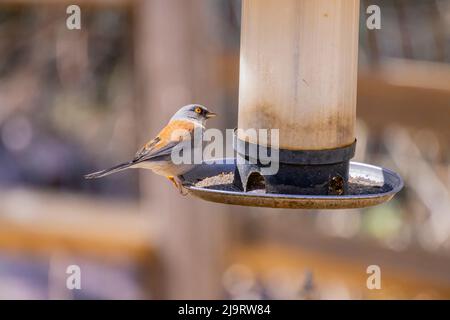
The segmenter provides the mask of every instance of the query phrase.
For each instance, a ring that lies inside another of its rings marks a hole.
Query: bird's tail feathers
[[[115,166],[111,168],[104,170],[85,175],[85,179],[95,179],[99,178],[118,172],[122,171],[131,167],[134,163],[132,162],[127,162]]]

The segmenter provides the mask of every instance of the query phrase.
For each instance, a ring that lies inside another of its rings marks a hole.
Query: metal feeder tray
[[[239,191],[235,189],[227,190],[226,185],[213,185],[201,187],[196,185],[201,180],[222,174],[230,174],[234,173],[236,168],[235,159],[216,159],[213,161],[206,161],[202,164],[197,166],[188,173],[184,175],[184,185],[191,195],[207,201],[235,205],[280,208],[303,209],[331,209],[362,208],[377,205],[390,200],[395,194],[401,190],[403,186],[403,182],[400,176],[396,173],[387,169],[371,165],[355,162],[350,162],[349,175],[349,181],[358,180],[366,182],[356,190],[350,190],[349,194],[341,195],[308,195],[286,194],[277,194],[267,193],[263,190],[256,190],[248,192]]]

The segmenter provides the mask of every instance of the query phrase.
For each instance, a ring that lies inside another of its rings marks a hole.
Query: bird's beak
[[[212,112],[209,112],[206,114],[206,118],[211,118],[217,116],[217,114]]]

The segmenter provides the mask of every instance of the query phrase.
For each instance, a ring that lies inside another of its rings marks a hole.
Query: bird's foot
[[[183,187],[182,182],[178,177],[170,176],[167,177],[179,191],[181,195],[186,196],[188,193],[188,191]]]

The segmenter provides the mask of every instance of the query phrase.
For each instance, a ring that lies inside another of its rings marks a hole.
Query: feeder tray
[[[197,166],[184,176],[184,185],[191,195],[207,201],[235,205],[280,208],[303,209],[331,209],[362,208],[377,205],[390,200],[403,186],[403,181],[397,173],[387,169],[371,165],[355,162],[350,162],[349,171],[349,189],[346,195],[311,195],[267,193],[263,186],[247,192],[240,191],[233,183],[236,166],[235,159],[222,159],[211,161],[207,161]]]

